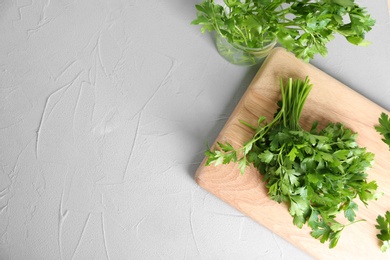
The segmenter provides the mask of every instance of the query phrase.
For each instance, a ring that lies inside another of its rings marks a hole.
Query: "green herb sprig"
[[[308,61],[313,58],[315,54],[327,55],[327,44],[338,34],[344,36],[351,44],[364,46],[368,44],[364,35],[373,28],[375,22],[365,8],[361,7],[353,0],[253,0],[224,0],[224,6],[217,4],[212,0],[204,0],[201,4],[196,4],[197,18],[191,22],[195,25],[201,25],[201,32],[215,31],[227,39],[229,43],[244,46],[250,48],[260,48],[275,39],[284,47],[303,60]]]
[[[377,234],[378,239],[381,241],[382,241],[381,250],[382,252],[386,252],[389,248],[390,250],[390,212],[388,211],[387,210],[384,216],[378,215],[377,219],[376,220],[378,224],[377,223],[376,227],[380,232],[380,234]]]
[[[314,122],[310,131],[305,131],[299,124],[302,111],[307,97],[312,87],[307,77],[304,81],[298,79],[294,81],[290,78],[286,87],[281,80],[280,85],[282,99],[279,103],[279,108],[271,122],[267,123],[265,117],[260,117],[256,126],[243,122],[255,132],[252,138],[237,150],[229,143],[217,143],[213,150],[209,149],[204,153],[208,158],[206,164],[227,164],[231,162],[236,162],[242,174],[249,164],[253,164],[263,176],[270,198],[280,203],[285,201],[289,206],[289,212],[293,219],[293,223],[300,228],[306,223],[312,228],[311,235],[323,242],[329,241],[329,248],[336,247],[342,231],[346,226],[356,222],[355,218],[358,205],[354,200],[358,197],[366,206],[369,200],[377,199],[380,195],[377,191],[377,185],[375,181],[367,182],[367,171],[371,166],[374,158],[374,154],[367,152],[365,148],[360,148],[356,142],[357,134],[346,128],[340,123],[330,123],[321,130],[317,129],[318,123]],[[347,224],[340,223],[335,217],[342,212],[346,220]]]
[[[376,131],[382,135],[383,136],[382,141],[388,145],[390,151],[390,120],[389,116],[385,113],[381,113],[380,117],[379,118],[379,125],[375,126]]]

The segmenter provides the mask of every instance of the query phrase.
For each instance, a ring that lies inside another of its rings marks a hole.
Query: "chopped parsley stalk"
[[[390,247],[390,212],[388,211],[386,211],[385,216],[378,215],[377,220],[376,218],[378,225],[377,223],[376,227],[380,232],[380,234],[377,234],[378,239],[383,242],[382,243],[381,250],[382,252],[386,252]]]
[[[313,123],[310,131],[306,131],[300,126],[299,122],[306,99],[312,87],[307,76],[304,81],[299,79],[294,80],[290,78],[285,86],[281,79],[280,86],[282,100],[278,102],[279,108],[271,122],[267,124],[265,116],[259,117],[257,127],[242,121],[255,132],[252,139],[243,144],[239,149],[235,149],[230,143],[218,143],[213,150],[209,149],[205,152],[207,159],[206,165],[214,164],[216,165],[236,162],[242,175],[249,164],[253,164],[263,176],[270,198],[280,203],[285,201],[289,206],[289,212],[293,218],[293,223],[300,228],[306,223],[312,228],[311,235],[322,243],[329,241],[329,247],[333,248],[337,245],[342,230],[348,225],[354,223],[358,206],[354,199],[359,198],[366,206],[369,200],[377,199],[380,195],[377,191],[377,185],[375,181],[368,182],[366,171],[372,166],[374,154],[367,152],[365,148],[360,148],[356,142],[357,135],[340,123],[330,123],[321,130],[317,129],[318,122]],[[336,217],[339,213],[343,213],[346,224],[341,223]]]
[[[375,127],[376,131],[382,135],[383,136],[382,141],[388,145],[390,150],[390,120],[389,116],[385,113],[381,113],[380,117],[379,118],[379,125],[376,125]]]

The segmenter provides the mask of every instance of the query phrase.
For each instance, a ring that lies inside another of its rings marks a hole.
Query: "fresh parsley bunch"
[[[306,223],[312,228],[311,235],[323,242],[330,241],[329,247],[333,248],[337,245],[342,230],[348,225],[355,222],[356,213],[358,206],[354,199],[359,198],[366,206],[369,200],[378,198],[376,181],[367,182],[367,170],[371,167],[374,158],[373,154],[358,146],[356,142],[357,134],[346,128],[340,123],[330,123],[321,130],[317,130],[318,123],[314,122],[310,131],[305,131],[299,124],[302,110],[307,97],[312,87],[307,77],[304,81],[298,79],[294,80],[290,78],[286,87],[281,80],[280,85],[282,99],[279,103],[279,108],[271,122],[266,123],[266,117],[260,117],[256,126],[243,122],[255,132],[251,140],[247,141],[240,149],[234,149],[230,143],[218,143],[214,150],[209,149],[204,153],[208,158],[206,164],[227,164],[231,162],[237,162],[242,174],[249,164],[253,164],[263,176],[270,198],[280,203],[285,201],[289,206],[289,212],[293,219],[293,223],[300,228]],[[347,224],[342,223],[335,218],[341,213],[345,216]]]
[[[353,0],[224,0],[224,6],[217,4],[212,0],[204,0],[201,4],[196,5],[197,17],[191,24],[200,25],[202,33],[209,31],[215,31],[227,39],[229,43],[250,48],[260,48],[276,39],[281,45],[301,59],[308,61],[318,53],[324,56],[327,54],[327,43],[334,39],[335,33],[344,36],[350,43],[363,46],[369,44],[365,39],[365,34],[373,28],[375,22],[365,8],[361,7]]]

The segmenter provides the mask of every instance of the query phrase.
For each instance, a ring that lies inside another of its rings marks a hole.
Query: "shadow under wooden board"
[[[236,164],[213,166],[205,166],[205,158],[197,170],[195,176],[197,184],[267,228],[308,253],[317,259],[390,259],[390,253],[381,253],[380,244],[376,236],[378,232],[375,226],[377,216],[390,210],[390,152],[388,146],[381,141],[381,136],[375,131],[374,126],[378,124],[378,118],[382,112],[390,113],[312,65],[301,61],[282,48],[275,48],[267,58],[254,78],[235,109],[218,136],[216,141],[228,141],[237,148],[244,142],[250,139],[253,133],[239,122],[240,118],[255,125],[259,116],[266,116],[269,121],[277,109],[276,102],[280,99],[279,78],[286,79],[290,77],[303,79],[308,75],[313,86],[302,113],[301,124],[304,128],[309,129],[313,121],[320,120],[319,129],[329,122],[342,122],[347,127],[358,133],[357,143],[376,155],[373,168],[368,172],[370,180],[376,180],[380,190],[385,195],[376,201],[369,201],[367,208],[357,200],[359,207],[356,219],[366,219],[345,228],[336,247],[330,250],[327,243],[323,244],[318,240],[311,237],[310,228],[306,225],[301,229],[293,225],[291,217],[286,204],[279,204],[268,197],[267,191],[259,173],[253,167],[246,169],[245,173],[241,175]]]

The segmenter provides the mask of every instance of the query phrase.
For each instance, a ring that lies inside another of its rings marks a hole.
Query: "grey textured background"
[[[213,141],[260,66],[240,67],[229,64],[219,56],[209,35],[202,35],[198,27],[189,25],[195,17],[194,4],[201,1],[165,0],[97,0],[72,1],[68,0],[2,0],[0,4],[0,259],[309,259],[306,254],[197,186],[193,176],[202,158],[206,143]],[[374,43],[366,48],[352,46],[339,37],[329,45],[329,54],[326,58],[316,57],[311,63],[390,111],[390,28],[387,2],[383,0],[360,2],[369,9],[378,22],[366,38]]]

